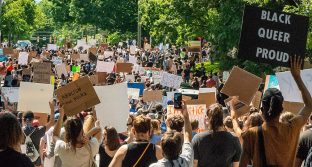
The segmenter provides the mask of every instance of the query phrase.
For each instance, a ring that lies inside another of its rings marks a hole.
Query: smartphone
[[[182,93],[175,93],[174,96],[174,108],[177,109],[182,109]]]

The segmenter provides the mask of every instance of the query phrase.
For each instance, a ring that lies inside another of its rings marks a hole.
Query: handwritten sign
[[[183,81],[181,76],[173,75],[175,74],[170,74],[166,72],[165,71],[162,75],[162,78],[160,84],[164,86],[166,86],[172,88],[179,89],[182,82]]]
[[[132,88],[128,88],[127,91],[129,100],[130,99],[134,99],[138,100],[140,96],[139,93],[140,93],[140,89]]]
[[[97,61],[96,72],[104,72],[111,73],[113,71],[115,64],[114,62],[107,62],[101,61]]]
[[[53,97],[54,86],[50,84],[33,83],[29,82],[21,82],[20,84],[18,100],[18,111],[31,111],[35,113],[50,113],[49,101],[51,101]]]
[[[143,97],[143,101],[146,102],[160,101],[159,102],[162,100],[163,92],[160,90],[155,90],[153,91],[144,91]]]
[[[57,66],[56,64],[55,70],[56,68],[56,73],[59,79],[60,77],[61,79],[62,74],[66,77],[68,74],[68,70],[67,72],[66,65],[64,64],[58,64]]]
[[[34,73],[33,78],[33,82],[39,83],[43,83],[50,84],[51,68],[51,63],[47,62],[43,62],[45,63],[34,63],[33,66],[33,71]]]
[[[18,64],[21,65],[27,65],[28,64],[28,60],[29,54],[28,52],[20,52],[19,55],[18,60]]]
[[[98,54],[97,53],[97,48],[89,48],[89,53],[93,54],[94,55]]]
[[[229,96],[239,96],[239,100],[243,102],[244,104],[249,105],[251,102],[254,96],[258,90],[260,85],[262,81],[262,79],[240,68],[235,66],[233,68],[229,77],[221,91],[223,93]],[[244,82],[242,82],[242,79],[244,79]]]
[[[17,87],[2,87],[1,90],[2,95],[7,98],[9,99],[7,100],[11,103],[19,102],[18,101],[19,88]],[[1,101],[3,101],[3,98],[1,98]]]
[[[108,76],[109,75],[105,72],[97,72],[96,75],[98,80],[98,84],[105,84],[107,80],[106,79]]]
[[[67,115],[70,116],[74,115],[80,112],[96,105],[100,103],[100,101],[96,93],[88,76],[84,76],[86,77],[81,78],[76,81],[72,82],[67,85],[56,90],[56,95],[60,103],[62,104]]]
[[[131,73],[132,72],[132,68],[133,64],[131,63],[118,63],[116,64],[117,68],[116,72],[119,73],[120,72]]]
[[[199,123],[199,127],[198,131],[201,132],[203,132],[205,129],[205,120],[206,110],[206,105],[202,104],[198,104],[200,105],[187,105],[187,112],[188,110],[189,117],[191,121],[197,120]],[[175,109],[173,105],[168,105],[167,108],[167,117],[171,117],[169,116],[173,115],[181,114],[181,111],[176,109]]]
[[[285,101],[292,102],[296,102],[301,103],[303,102],[302,98],[301,93],[294,79],[289,71],[286,72],[278,73],[276,73],[276,74],[279,83],[280,89],[283,95]],[[310,93],[311,95],[312,93],[312,69],[301,70],[301,77],[303,81]]]
[[[62,59],[63,61],[62,57],[59,57],[53,56],[52,59],[53,64],[55,65],[62,64]]]
[[[259,62],[268,63],[273,65],[286,66],[290,66],[289,59],[290,61],[290,56],[295,55],[295,54],[304,57],[306,49],[308,26],[309,19],[308,17],[292,14],[281,12],[272,11],[267,9],[246,5],[244,13],[243,22],[241,36],[240,40],[238,57],[244,59],[250,60],[259,63]]]

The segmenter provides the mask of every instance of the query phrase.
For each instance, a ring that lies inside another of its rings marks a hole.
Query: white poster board
[[[19,55],[18,60],[18,64],[21,65],[27,65],[28,64],[28,60],[29,54],[28,52],[20,52]]]
[[[300,102],[302,103],[303,101],[301,93],[295,81],[290,72],[291,71],[287,71],[287,72],[276,73],[276,75],[278,79],[280,89],[283,95],[285,101],[292,102]],[[312,93],[312,69],[301,70],[301,77],[303,81],[310,93],[311,95]]]
[[[136,52],[136,46],[132,45],[130,47],[130,54],[134,55]]]
[[[55,44],[47,44],[47,49],[48,51],[52,50],[56,51],[57,49],[57,45]]]
[[[125,132],[127,129],[126,123],[125,123],[128,117],[129,113],[128,99],[127,90],[127,84],[125,83],[120,83],[122,84],[118,84],[107,86],[96,86],[94,87],[97,94],[101,102],[101,103],[95,106],[96,111],[98,120],[100,120],[102,128],[103,127],[108,126],[112,126],[116,128],[117,132]]]
[[[112,51],[104,51],[104,57],[106,58],[113,57],[114,56],[114,52]]]
[[[215,87],[213,88],[201,88],[199,89],[199,93],[215,93],[216,92],[216,88]]]
[[[162,75],[161,83],[160,84],[164,86],[166,86],[172,88],[179,89],[182,82],[183,81],[181,76],[173,75],[175,74],[170,74],[166,72],[165,71]]]
[[[97,61],[96,71],[99,72],[104,72],[111,73],[113,71],[115,64],[114,62],[107,62],[101,61]]]
[[[127,94],[128,92],[128,98],[130,99],[134,99],[138,100],[139,98],[140,89],[132,88],[128,88]]]
[[[133,75],[125,75],[125,76],[126,81],[130,82],[128,81],[132,82],[135,82],[135,76]]]
[[[7,100],[11,103],[19,102],[18,101],[19,87],[2,87],[1,90],[2,95],[7,98],[9,99]],[[1,101],[4,101],[3,97],[2,99],[1,97]]]
[[[20,85],[18,101],[18,111],[23,111],[23,112],[27,111],[31,111],[35,113],[50,113],[49,100],[50,102],[53,98],[54,85],[49,84],[45,84],[26,82],[21,82]]]
[[[55,65],[62,64],[62,58],[60,57],[53,56],[52,59],[53,64]]]
[[[137,58],[134,56],[130,55],[129,58],[129,63],[131,63],[135,65],[136,63],[137,65]]]

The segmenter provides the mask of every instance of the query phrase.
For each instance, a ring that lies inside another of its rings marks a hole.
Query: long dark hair
[[[72,118],[67,120],[64,125],[65,129],[65,142],[70,144],[75,151],[75,149],[79,141],[78,138],[83,129],[83,125],[81,120],[76,118]]]
[[[209,120],[209,125],[210,129],[214,132],[213,133],[218,131],[219,128],[223,126],[223,117],[222,106],[219,104],[214,104],[210,106],[207,112],[207,116]]]
[[[9,112],[1,112],[0,115],[0,149],[6,150],[8,147],[13,148],[15,145],[20,144],[23,139],[23,134],[20,123],[18,121],[16,117],[16,116]]]
[[[262,101],[262,108],[261,108],[264,118],[266,121],[270,121],[278,117],[279,117],[283,110],[283,103],[284,99],[281,92],[277,89],[275,88],[271,88],[267,90],[266,91],[263,96]]]
[[[118,149],[121,145],[119,139],[119,137],[117,131],[114,127],[108,126],[107,125],[104,129],[106,132],[106,138],[107,142],[106,145],[110,151],[113,151]]]

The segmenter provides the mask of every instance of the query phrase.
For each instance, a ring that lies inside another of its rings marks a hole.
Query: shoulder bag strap
[[[267,167],[267,163],[266,159],[265,150],[264,142],[263,131],[262,126],[258,126],[258,138],[259,148],[260,158],[262,166],[263,167]]]
[[[143,157],[145,154],[151,143],[148,143],[148,144],[139,158],[133,166],[134,167],[138,166],[137,165]]]

